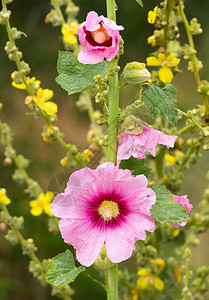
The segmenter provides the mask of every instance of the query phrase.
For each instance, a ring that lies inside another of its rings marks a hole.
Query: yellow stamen
[[[117,216],[119,213],[118,204],[116,202],[110,201],[103,201],[101,205],[98,210],[99,214],[101,214],[103,218],[107,221],[111,220],[112,218]]]

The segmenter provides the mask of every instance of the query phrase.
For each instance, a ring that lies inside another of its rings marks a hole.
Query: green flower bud
[[[124,80],[129,84],[133,84],[133,85],[137,84],[141,84],[147,81],[151,76],[150,72],[145,68],[145,64],[143,63],[136,62],[133,62],[129,63],[125,66],[123,74],[124,74]]]
[[[193,18],[190,22],[190,30],[193,35],[197,35],[202,33],[203,31],[201,27],[201,23],[200,25],[197,21],[197,18]]]

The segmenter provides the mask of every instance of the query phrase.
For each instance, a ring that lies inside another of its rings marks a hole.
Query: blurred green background
[[[68,97],[66,92],[55,83],[57,54],[58,50],[63,50],[60,28],[55,28],[44,22],[45,16],[50,10],[50,1],[42,0],[16,0],[8,6],[12,10],[11,24],[27,34],[27,38],[23,37],[17,41],[17,46],[22,50],[24,55],[23,59],[31,66],[31,75],[42,81],[42,88],[48,88],[54,91],[54,101],[59,105],[59,127],[65,134],[66,141],[76,144],[81,151],[87,144],[86,137],[89,121],[86,113],[80,113],[74,105],[78,95]],[[28,114],[28,110],[24,103],[25,92],[12,87],[10,74],[16,69],[14,63],[8,60],[4,47],[7,40],[5,28],[0,26],[0,101],[5,105],[1,114],[2,120],[8,123],[15,133],[14,144],[16,149],[31,161],[28,171],[31,176],[38,180],[46,191],[52,177],[63,172],[63,167],[60,166],[59,161],[65,154],[59,145],[55,144],[51,145],[44,143],[40,135],[44,124],[42,120],[36,120]],[[0,234],[0,300],[39,300],[56,299],[51,296],[48,288],[43,288],[39,283],[28,271],[28,258],[23,256],[19,246],[13,247],[6,241],[2,232]],[[11,178],[13,171],[13,167],[3,167],[3,150],[0,148],[0,186],[8,189],[8,196],[14,199],[9,211],[14,215],[25,215],[24,237],[33,237],[39,249],[38,255],[41,259],[51,257],[67,248],[59,234],[48,234],[46,216],[32,217],[29,212],[28,198],[23,192],[23,187],[16,184]],[[153,26],[147,23],[147,14],[155,5],[159,5],[159,1],[145,0],[143,9],[133,0],[118,0],[117,23],[122,25],[126,28],[122,33],[125,43],[125,55],[121,56],[120,64],[122,68],[128,62],[136,60],[144,63],[146,58],[153,50],[147,43],[147,37],[152,34]],[[186,11],[188,18],[197,17],[203,28],[203,35],[195,37],[196,48],[198,52],[198,56],[204,63],[204,68],[200,76],[206,80],[209,76],[209,24],[208,20],[209,2],[204,0],[186,1]],[[180,194],[188,194],[190,201],[194,206],[200,201],[202,189],[206,187],[205,173],[208,168],[208,153],[203,153],[203,158],[189,170],[185,172],[185,179]],[[186,110],[201,102],[200,97],[195,93],[196,89],[195,81],[191,73],[187,72],[178,74],[173,83],[178,89],[177,100],[181,109]],[[99,287],[81,275],[76,283],[72,284],[75,288],[77,293],[74,299],[105,299],[105,295]],[[105,1],[92,0],[88,1],[80,0],[74,2],[80,7],[79,22],[83,21],[90,10],[94,10],[100,14],[106,15],[105,8]],[[208,264],[208,235],[201,236],[201,244],[194,251],[193,262],[194,266]],[[138,89],[128,88],[121,93],[121,106],[125,106],[137,98]],[[181,26],[181,40],[186,43],[186,37]],[[180,67],[184,71],[187,65],[181,62]],[[78,287],[82,280],[82,289]]]

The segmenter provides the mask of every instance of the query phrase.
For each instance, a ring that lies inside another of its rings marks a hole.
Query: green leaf
[[[151,169],[144,165],[144,159],[138,159],[131,156],[128,160],[122,160],[119,166],[120,169],[129,169],[135,177],[136,176],[142,174],[144,174],[148,179],[150,176]]]
[[[137,3],[142,7],[143,7],[143,4],[142,0],[136,0]]]
[[[54,257],[49,265],[47,270],[46,277],[47,281],[51,284],[59,287],[67,285],[75,280],[78,275],[82,272],[85,271],[85,267],[81,266],[77,267],[76,269],[74,259],[72,253],[68,250],[66,250],[66,252],[60,254]]]
[[[154,119],[160,114],[164,120],[167,119],[169,120],[171,124],[176,125],[177,121],[177,110],[175,104],[173,100],[175,98],[176,94],[176,90],[174,86],[170,84],[166,85],[166,87],[162,89],[153,84],[148,85],[144,83],[142,92],[141,99],[145,104],[149,112],[151,117]]]
[[[108,65],[106,61],[96,64],[84,64],[80,63],[77,59],[72,53],[68,52],[60,52],[59,55],[57,68],[59,75],[56,79],[56,82],[61,85],[62,88],[67,91],[69,95],[76,93],[81,92],[87,89],[93,89],[97,87],[97,85],[94,80],[94,76],[101,75],[103,78],[108,72]]]
[[[151,187],[151,188],[156,194],[156,203],[152,206],[151,210],[152,216],[155,220],[161,222],[161,223],[165,223],[169,221],[173,223],[178,222],[176,223],[180,223],[189,219],[189,217],[183,205],[182,205],[178,203],[174,203],[174,198],[168,190],[155,184],[154,183]]]

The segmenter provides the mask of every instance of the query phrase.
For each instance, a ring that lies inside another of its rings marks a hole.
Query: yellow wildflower
[[[175,228],[172,234],[173,237],[175,237],[179,236],[180,232],[180,229],[178,227],[176,230]]]
[[[183,282],[182,281],[181,275],[182,265],[180,265],[172,271],[174,271],[174,274],[178,282],[179,283]]]
[[[51,205],[51,201],[52,201],[54,197],[54,193],[52,192],[48,192],[45,194],[43,193],[39,194],[38,198],[39,199],[30,201],[30,206],[32,207],[31,212],[32,215],[37,216],[41,215],[43,212],[43,211],[50,216],[52,216],[52,214],[50,210]]]
[[[157,259],[152,259],[151,262],[151,264],[156,264],[158,267],[158,271],[157,269],[156,275],[160,274],[160,273],[164,267],[165,265],[165,261],[164,260],[160,258],[155,258]]]
[[[77,23],[75,22],[73,22],[69,24],[63,24],[62,28],[61,29],[63,36],[63,40],[67,43],[72,44],[76,44],[77,42],[77,36],[76,38],[75,34],[78,34],[77,27]]]
[[[153,11],[149,11],[148,14],[148,21],[150,24],[154,24],[156,19],[157,12],[157,8],[159,7],[156,6]]]
[[[48,125],[47,130],[48,137],[49,136],[53,134],[53,125]]]
[[[165,160],[168,165],[173,166],[175,164],[176,160],[177,159],[173,156],[167,153],[165,155]]]
[[[164,288],[164,284],[162,280],[156,275],[155,274],[151,274],[150,272],[145,269],[147,268],[142,268],[142,269],[137,272],[137,273],[140,277],[137,281],[137,286],[141,288],[142,290],[146,290],[147,289],[152,285],[159,291],[162,291]]]
[[[82,153],[82,155],[87,162],[90,162],[90,157],[94,157],[94,156],[93,152],[89,149],[85,149]]]
[[[30,78],[31,77],[27,77],[26,80],[28,84],[32,83],[39,86],[41,82],[34,77]],[[13,81],[12,80],[12,84],[15,88],[22,89],[26,89],[26,86],[24,82],[23,82],[20,84],[18,84]]]
[[[0,188],[0,203],[7,205],[11,203],[11,201],[6,195],[6,191],[3,187],[1,190]]]
[[[160,79],[163,83],[167,83],[171,82],[173,78],[173,74],[171,70],[171,68],[176,66],[179,64],[180,60],[181,59],[177,59],[173,54],[169,54],[167,57],[164,53],[158,53],[157,57],[153,56],[147,58],[147,65],[150,66],[161,66],[161,67],[158,74]]]
[[[132,294],[131,300],[138,300],[138,289],[136,288],[137,289],[132,289],[131,292],[131,296]]]
[[[60,160],[60,164],[63,166],[65,166],[67,164],[68,160],[66,156]]]
[[[52,98],[53,96],[53,92],[52,90],[39,88],[37,92],[36,96],[34,96],[34,102],[49,115],[51,115],[55,114],[58,110],[57,104],[53,102],[49,101],[48,100]],[[46,102],[47,100],[49,102]]]
[[[155,47],[156,45],[155,35],[151,35],[153,36],[149,36],[147,39],[147,43],[150,44],[151,44],[152,47]]]

